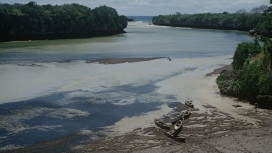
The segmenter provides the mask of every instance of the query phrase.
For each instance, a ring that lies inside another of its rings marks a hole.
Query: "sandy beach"
[[[230,69],[231,58],[224,56],[221,57],[214,57],[187,59],[181,59],[169,61],[166,59],[134,59],[128,59],[115,59],[96,61],[93,63],[81,63],[89,69],[97,68],[95,73],[105,74],[114,81],[114,83],[138,85],[151,80],[159,80],[152,83],[156,86],[153,92],[159,95],[170,95],[175,97],[176,101],[171,101],[161,98],[164,102],[157,110],[149,112],[136,116],[126,117],[115,123],[115,125],[106,127],[95,131],[86,129],[77,134],[52,140],[21,148],[10,150],[6,150],[10,146],[6,146],[4,152],[80,152],[137,152],[141,153],[154,152],[226,152],[271,152],[270,149],[272,136],[271,131],[272,120],[271,119],[272,111],[259,108],[257,113],[253,106],[246,102],[242,102],[238,101],[234,98],[225,97],[221,96],[215,82],[217,75],[224,69]],[[186,139],[185,143],[175,141],[166,137],[161,129],[154,124],[153,119],[157,118],[165,122],[170,125],[170,116],[183,110],[190,109],[184,103],[185,100],[192,100],[195,107],[190,117],[183,121],[183,129],[181,133]],[[63,86],[58,88],[58,91],[74,90],[80,82],[73,82],[73,84]],[[133,103],[133,96],[118,102],[118,105],[129,103]],[[98,90],[101,85],[93,82],[92,86]],[[64,65],[57,63],[58,68]],[[39,68],[30,66],[27,69]],[[49,69],[50,65],[43,65]],[[153,98],[144,96],[144,99]],[[238,104],[242,107],[233,107]],[[17,65],[16,69],[23,66]],[[99,82],[99,78],[91,78],[95,79]],[[10,99],[7,95],[4,99]],[[107,83],[109,86],[110,79]],[[136,82],[134,80],[142,80]]]

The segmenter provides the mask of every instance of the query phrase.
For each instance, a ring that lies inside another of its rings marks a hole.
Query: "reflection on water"
[[[191,29],[167,27],[159,27],[136,22],[131,22],[126,30],[127,33],[114,36],[83,39],[61,40],[27,41],[29,42],[16,42],[0,43],[0,63],[9,63],[58,62],[66,60],[90,60],[107,58],[140,57],[138,58],[147,57],[164,57],[169,56],[173,58],[200,57],[207,56],[229,55],[233,54],[237,44],[243,41],[247,42],[252,41],[252,38],[245,34],[240,32],[228,31]]]

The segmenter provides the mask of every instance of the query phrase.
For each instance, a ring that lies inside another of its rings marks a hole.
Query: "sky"
[[[116,9],[119,15],[136,16],[136,15],[143,16],[150,16],[163,15],[174,14],[179,11],[182,14],[210,13],[220,13],[225,12],[234,13],[239,10],[244,9],[249,12],[252,8],[257,7],[264,5],[270,6],[269,1],[271,0],[0,0],[0,3],[7,3],[11,4],[16,3],[22,3],[24,4],[30,1],[35,1],[40,5],[47,4],[58,5],[65,4],[76,3],[87,6],[93,8],[103,5],[105,5]]]

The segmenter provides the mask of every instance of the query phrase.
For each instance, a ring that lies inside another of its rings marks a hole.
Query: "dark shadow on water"
[[[6,117],[0,120],[3,123],[10,123],[4,128],[0,128],[1,137],[7,137],[5,138],[0,138],[0,148],[10,144],[22,146],[26,146],[74,134],[78,134],[82,130],[90,130],[94,131],[106,126],[110,126],[125,117],[137,116],[148,112],[158,110],[162,103],[159,101],[152,101],[140,102],[136,99],[134,103],[125,105],[116,105],[109,103],[96,103],[85,97],[72,97],[68,99],[70,102],[66,104],[59,104],[60,101],[67,100],[67,93],[57,93],[50,95],[29,100],[26,100],[12,103],[8,103],[0,105],[0,115]],[[155,88],[153,85],[146,85],[138,87],[124,86],[114,88],[115,91],[121,91],[132,92],[139,95],[142,94],[147,94],[153,92]],[[18,124],[22,125],[24,129],[16,133],[16,128],[20,128]],[[175,101],[173,96],[165,95],[165,98],[170,99]],[[7,119],[10,117],[14,118],[11,120]],[[107,92],[103,93],[106,95]],[[102,92],[98,94],[103,94]]]
[[[97,92],[97,94],[113,92],[124,92],[138,94],[148,94],[154,92],[157,87],[152,83],[148,83],[148,84],[137,86],[127,85],[117,86],[111,89],[109,89],[99,92]],[[159,81],[158,79],[157,81]]]
[[[145,84],[147,85],[138,86],[134,87],[135,86],[129,86],[127,85],[125,86],[118,87],[114,90],[122,90],[126,89],[126,92],[130,92],[140,94],[145,94],[153,92],[157,87],[149,84]]]

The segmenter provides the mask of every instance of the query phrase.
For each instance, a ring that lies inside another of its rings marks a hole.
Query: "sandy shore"
[[[112,74],[115,76],[108,76],[118,78],[120,75],[124,77],[128,73],[131,78],[125,78],[128,80],[135,80],[134,75],[139,78],[146,77],[153,78],[159,74],[162,76],[171,72],[171,76],[155,83],[157,87],[155,92],[160,94],[171,95],[175,95],[177,101],[163,104],[159,110],[138,116],[124,118],[111,127],[107,127],[101,130],[91,131],[87,130],[75,135],[57,139],[47,142],[39,143],[35,145],[5,152],[109,152],[204,152],[270,152],[270,148],[272,140],[272,130],[270,127],[272,123],[271,117],[272,111],[260,109],[256,113],[254,107],[245,102],[240,102],[233,98],[223,97],[218,93],[218,89],[215,80],[218,73],[224,69],[229,69],[230,65],[221,68],[217,65],[211,68],[210,64],[204,65],[209,61],[214,60],[213,63],[217,63],[221,65],[229,65],[231,61],[228,59],[222,63],[223,58],[219,59],[215,58],[209,59],[183,59],[176,61],[169,62],[161,59],[156,60],[145,63],[145,62],[134,65],[118,65],[117,63],[121,62],[146,61],[147,59],[113,60],[116,66],[109,68],[121,73],[111,73],[108,68],[104,70],[99,66],[99,71],[107,71],[107,74]],[[157,118],[165,122],[170,125],[170,116],[188,108],[183,102],[187,99],[192,99],[196,109],[192,109],[192,114],[188,119],[183,121],[183,128],[181,135],[186,137],[186,143],[181,143],[173,140],[166,137],[161,129],[154,124],[153,118]],[[231,106],[238,103],[242,106],[238,108]],[[146,75],[145,73],[152,69],[153,70],[151,74]],[[136,70],[146,72],[138,74]],[[183,68],[176,68],[182,64]],[[128,72],[132,68],[134,73]],[[197,60],[197,64],[191,62]],[[176,72],[182,71],[182,73],[173,73]],[[101,63],[111,63],[108,61]],[[169,68],[173,69],[168,72]],[[60,88],[63,90],[67,88]],[[153,58],[148,59],[153,60]]]

